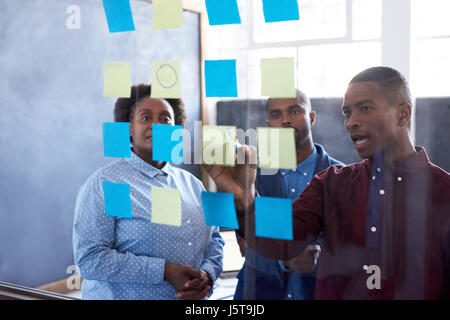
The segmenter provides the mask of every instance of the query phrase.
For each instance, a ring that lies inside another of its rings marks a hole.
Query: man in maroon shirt
[[[239,232],[256,251],[271,259],[289,260],[300,253],[323,232],[324,240],[317,274],[316,299],[449,299],[450,284],[449,280],[450,174],[430,162],[423,147],[414,148],[409,137],[409,129],[412,103],[407,81],[398,71],[385,67],[375,67],[363,71],[352,79],[345,94],[342,110],[345,118],[345,126],[359,155],[363,158],[362,162],[345,166],[334,165],[318,174],[312,179],[309,185],[293,204],[293,219],[294,241],[287,241],[256,237],[254,231],[255,161],[233,167],[204,166],[221,190],[234,193],[239,220]],[[251,161],[255,159],[255,148],[244,146],[244,150]]]

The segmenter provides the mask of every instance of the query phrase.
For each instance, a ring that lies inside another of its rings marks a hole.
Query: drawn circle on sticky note
[[[178,78],[177,73],[174,67],[168,64],[162,64],[158,69],[156,75],[157,82],[164,88],[168,89],[173,87],[177,84]]]

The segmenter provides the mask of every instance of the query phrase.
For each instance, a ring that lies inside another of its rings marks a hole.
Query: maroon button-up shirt
[[[377,172],[376,163],[371,159],[346,166],[335,165],[321,172],[312,179],[309,185],[293,204],[294,241],[289,241],[255,237],[254,230],[254,214],[244,216],[239,212],[239,234],[247,240],[248,245],[266,257],[273,259],[288,260],[299,254],[323,232],[324,240],[318,266],[316,290],[316,299],[450,299],[449,241],[450,215],[450,174],[430,162],[424,149],[418,146],[415,154],[389,168]],[[379,288],[374,288],[376,274],[372,265],[379,268]],[[369,232],[379,233],[374,246],[366,241],[372,242]],[[369,218],[375,207],[380,217],[376,219]],[[383,179],[382,183],[374,183],[374,179]],[[369,226],[371,220],[376,221],[376,226]]]

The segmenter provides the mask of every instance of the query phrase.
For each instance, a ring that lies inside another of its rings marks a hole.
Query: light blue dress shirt
[[[295,170],[281,169],[280,170],[283,179],[287,197],[293,199],[297,199],[307,186],[307,185],[314,175],[316,165],[319,155],[314,147],[312,153],[308,157],[298,164]],[[288,282],[287,299],[301,300],[305,298],[301,295],[299,297],[299,291],[297,287],[301,284],[297,281],[301,279],[295,279],[291,277]],[[281,270],[285,272],[289,271],[280,260],[278,263]]]
[[[74,257],[83,278],[82,287],[82,298],[87,299],[177,299],[173,296],[177,291],[163,278],[165,262],[178,263],[184,265],[189,264],[195,268],[207,271],[214,282],[222,272],[223,242],[217,227],[206,226],[201,202],[201,192],[205,189],[200,181],[185,170],[172,166],[167,162],[161,171],[147,163],[133,153],[131,158],[121,159],[95,172],[81,187],[76,201],[73,234]],[[181,195],[182,215],[182,223],[181,227],[151,223],[151,190],[152,186],[179,190]],[[102,185],[104,181],[130,184],[132,219],[112,217],[105,214],[105,205]]]

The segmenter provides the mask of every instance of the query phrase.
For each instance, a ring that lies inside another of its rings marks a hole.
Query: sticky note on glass
[[[103,0],[103,5],[110,33],[119,32],[130,31],[134,31],[135,27],[131,10],[129,0]]]
[[[235,146],[236,134],[236,127],[232,126],[209,126],[205,125],[202,132],[203,144],[202,155],[204,164],[214,165],[235,166],[236,159],[236,150]]]
[[[166,124],[152,124],[152,156],[153,160],[158,161],[166,161],[181,164],[183,159],[182,145],[182,141],[183,127],[180,125],[176,125],[174,126]]]
[[[151,216],[151,221],[152,223],[168,225],[177,226],[181,226],[181,200],[180,191],[176,189],[171,189],[155,187],[151,187],[151,207],[152,211]]]
[[[182,0],[153,0],[153,29],[156,30],[178,28],[182,28],[182,14],[183,10],[182,5]]]
[[[106,157],[118,157],[129,158],[131,157],[130,136],[130,126],[128,122],[110,122],[108,123],[103,123],[103,133],[104,155]]]
[[[296,157],[295,134],[294,128],[273,128],[259,127],[257,131],[258,159],[258,165],[260,168],[271,169],[295,169],[297,165]]]
[[[241,24],[238,6],[236,0],[206,0],[206,6],[209,23],[211,25]]]
[[[152,82],[151,97],[156,98],[181,98],[181,88],[180,65],[180,61],[158,61],[156,62],[152,62]]]
[[[272,98],[295,98],[296,96],[295,82],[294,65],[294,58],[275,58],[273,59],[261,59],[261,64],[262,96],[268,96]]]
[[[105,205],[105,211],[106,215],[118,217],[123,218],[132,218],[132,214],[130,194],[130,188],[129,184],[117,183],[110,182],[104,181],[103,184],[104,201]]]
[[[263,0],[263,9],[265,21],[266,23],[284,21],[299,20],[299,12],[297,0]]]
[[[272,238],[276,239],[293,240],[293,231],[292,208],[292,199],[286,198],[262,197],[256,197],[255,202],[255,235],[258,237]]]
[[[235,206],[234,201],[234,195],[230,193],[213,192],[209,192],[203,191],[201,195],[201,199],[204,213],[205,217],[205,221],[206,225],[211,226],[216,226],[233,229],[239,229]]]
[[[236,63],[236,60],[205,60],[205,77],[206,97],[237,97]]]
[[[130,62],[113,62],[109,63],[104,63],[104,97],[120,97],[129,98],[131,94],[131,85]]]

